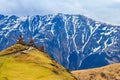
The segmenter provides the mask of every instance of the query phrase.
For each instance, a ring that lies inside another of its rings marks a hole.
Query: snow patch
[[[93,52],[97,52],[101,47],[100,46],[98,47],[93,49]]]
[[[84,43],[84,37],[85,37],[83,33],[82,35],[82,43]]]
[[[102,37],[100,37],[101,38],[97,41],[98,45],[102,39]]]
[[[110,64],[116,63],[115,62],[107,58],[105,58],[106,61]]]
[[[106,30],[107,28],[108,27],[104,27],[103,29],[102,27],[102,30]]]
[[[16,19],[19,21],[26,21],[27,19],[27,17],[20,17]]]

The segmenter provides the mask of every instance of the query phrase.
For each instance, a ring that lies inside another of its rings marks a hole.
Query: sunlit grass
[[[54,61],[46,54],[37,50],[38,49],[32,48],[28,50],[26,49],[29,47],[24,46],[22,49],[24,48],[26,50],[24,50],[17,52],[16,51],[18,50],[16,50],[9,51],[9,49],[14,48],[13,46],[11,47],[6,50],[2,51],[2,55],[4,54],[4,51],[7,55],[9,53],[10,55],[0,56],[0,80],[74,80],[74,77],[64,69],[64,68]],[[22,45],[13,45],[16,46],[20,46]],[[11,52],[15,54],[11,54],[10,53],[10,52]],[[15,51],[16,52],[15,53],[13,52]]]
[[[22,46],[21,44],[16,44],[0,52],[0,55],[4,55],[13,53],[17,52],[28,49],[30,47],[26,46]]]
[[[77,80],[120,80],[120,63],[115,63],[117,64],[112,64],[104,67],[98,68],[96,68],[84,70],[73,71],[72,73],[75,75],[73,76],[77,76],[75,77],[79,79]]]

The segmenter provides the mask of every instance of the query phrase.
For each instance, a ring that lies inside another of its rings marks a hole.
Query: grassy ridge
[[[21,46],[21,45],[15,45],[13,46],[8,49],[1,52],[0,53],[2,56],[0,56],[0,80],[75,80],[73,76],[68,72],[64,68],[54,61],[46,54],[37,50],[38,49],[32,48],[32,47],[28,49],[28,47],[24,47],[24,49],[22,45],[22,48],[23,49],[18,49],[21,50],[17,52],[17,50],[12,51],[12,55],[11,53],[10,55],[11,49],[9,53],[9,49],[12,48],[13,48],[17,46]],[[10,54],[8,55],[3,56],[4,54],[4,53],[5,51],[5,54]]]
[[[98,68],[96,68],[84,70],[72,71],[72,74],[79,80],[120,80],[120,63],[115,63],[117,64],[112,64],[104,67]]]
[[[26,46],[25,46],[18,44],[16,44],[0,52],[0,56],[3,55],[7,55],[21,51],[26,50],[30,47]]]

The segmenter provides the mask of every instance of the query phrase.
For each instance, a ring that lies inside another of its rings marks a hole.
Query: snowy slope
[[[65,67],[70,70],[80,69],[84,69],[89,68],[98,67],[113,63],[120,62],[120,26],[110,25],[104,23],[98,22],[88,18],[81,15],[73,15],[63,14],[59,13],[61,14],[52,15],[38,16],[40,15],[22,17],[18,17],[13,15],[12,16],[8,16],[0,15],[0,50],[2,50],[11,45],[15,43],[19,35],[22,35],[27,44],[30,38],[32,37],[34,39],[35,43],[37,46],[44,45],[45,47],[45,51],[54,59]]]

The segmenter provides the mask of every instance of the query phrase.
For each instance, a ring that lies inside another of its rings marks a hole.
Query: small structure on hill
[[[21,34],[18,38],[17,42],[16,43],[16,44],[20,44],[25,45],[24,39],[23,41]]]
[[[29,46],[34,46],[34,41],[31,37],[29,40]]]
[[[18,38],[18,41],[17,39],[16,44],[22,44],[23,45],[30,46],[34,47],[43,52],[44,52],[44,46],[35,46],[34,41],[31,37],[29,40],[29,44],[27,44],[29,45],[25,44],[24,39],[23,41],[21,34]]]

